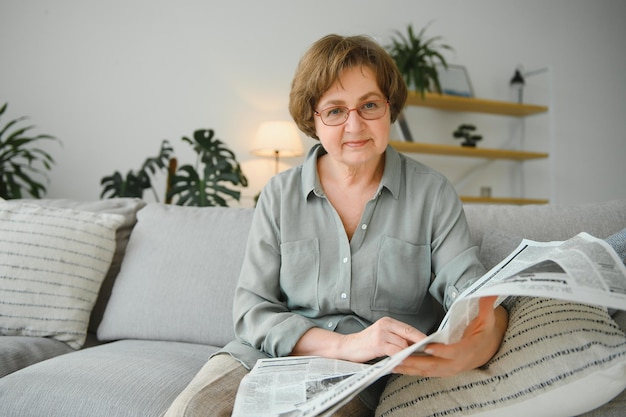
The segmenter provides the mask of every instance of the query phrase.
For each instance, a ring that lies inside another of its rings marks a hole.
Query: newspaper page
[[[361,391],[381,377],[390,373],[409,356],[421,352],[430,343],[453,343],[460,340],[465,328],[478,312],[478,298],[491,295],[499,296],[495,305],[512,295],[558,298],[576,302],[602,305],[609,308],[626,310],[626,268],[614,250],[604,241],[583,233],[563,242],[536,242],[524,239],[513,252],[461,294],[448,311],[437,331],[419,342],[390,357],[372,365],[354,364],[349,362],[311,357],[292,357],[261,360],[242,382],[237,395],[233,417],[305,417],[328,416],[352,399]],[[315,359],[319,359],[320,372],[311,370],[317,368],[317,364],[309,366]],[[292,378],[292,382],[285,384],[280,381]]]
[[[319,357],[303,356],[299,357],[272,358],[259,360],[251,372],[242,380],[236,400],[233,416],[289,416],[295,405],[304,403],[319,395],[342,380],[367,368],[369,365]]]
[[[584,232],[566,241],[542,243],[525,240],[503,261],[491,270],[468,291],[472,297],[481,297],[491,295],[520,295],[555,298],[584,303],[601,305],[609,308],[626,310],[626,267],[609,244]]]
[[[523,296],[546,297],[584,303],[601,305],[608,308],[626,310],[626,267],[610,245],[603,240],[594,237],[586,233],[581,233],[566,241],[540,242],[524,239],[512,253],[489,271],[462,294],[453,305],[442,321],[438,330],[429,342],[453,343],[461,337],[464,329],[477,313],[478,306],[477,298],[492,295],[499,296],[498,304],[509,296]]]

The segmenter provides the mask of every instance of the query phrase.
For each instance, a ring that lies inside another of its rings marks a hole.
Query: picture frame
[[[437,72],[441,88],[441,94],[468,97],[474,97],[474,92],[467,69],[461,65],[456,65],[448,64],[447,68],[440,64],[436,64],[435,68]]]

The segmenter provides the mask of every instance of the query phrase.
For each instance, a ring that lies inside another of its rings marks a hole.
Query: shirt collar
[[[327,153],[319,143],[312,147],[308,153],[302,168],[302,188],[303,196],[306,200],[312,192],[319,197],[325,196],[322,188],[317,171],[317,159]],[[385,151],[385,168],[379,189],[379,191],[386,187],[395,199],[399,196],[401,172],[402,167],[400,154],[394,149],[388,145]]]

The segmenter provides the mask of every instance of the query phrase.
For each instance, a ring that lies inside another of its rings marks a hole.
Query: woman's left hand
[[[497,296],[482,297],[479,301],[479,311],[477,317],[469,323],[460,341],[451,345],[439,344],[431,344],[427,346],[425,351],[428,355],[421,355],[411,356],[394,369],[395,373],[420,376],[435,377],[443,377],[455,375],[464,371],[477,368],[485,364],[498,350],[508,325],[508,312],[501,306],[493,308]]]

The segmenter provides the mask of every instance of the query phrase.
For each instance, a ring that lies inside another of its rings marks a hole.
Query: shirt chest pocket
[[[374,292],[371,305],[372,310],[386,311],[391,313],[410,314],[417,313],[420,309],[424,297],[430,284],[431,273],[430,250],[429,245],[416,245],[394,238],[382,236],[376,272]]]
[[[300,241],[288,242],[281,244],[281,253],[280,282],[281,289],[286,297],[289,309],[307,308],[319,310],[318,293],[318,284],[320,265],[320,260],[319,243],[317,239],[310,239]]]

